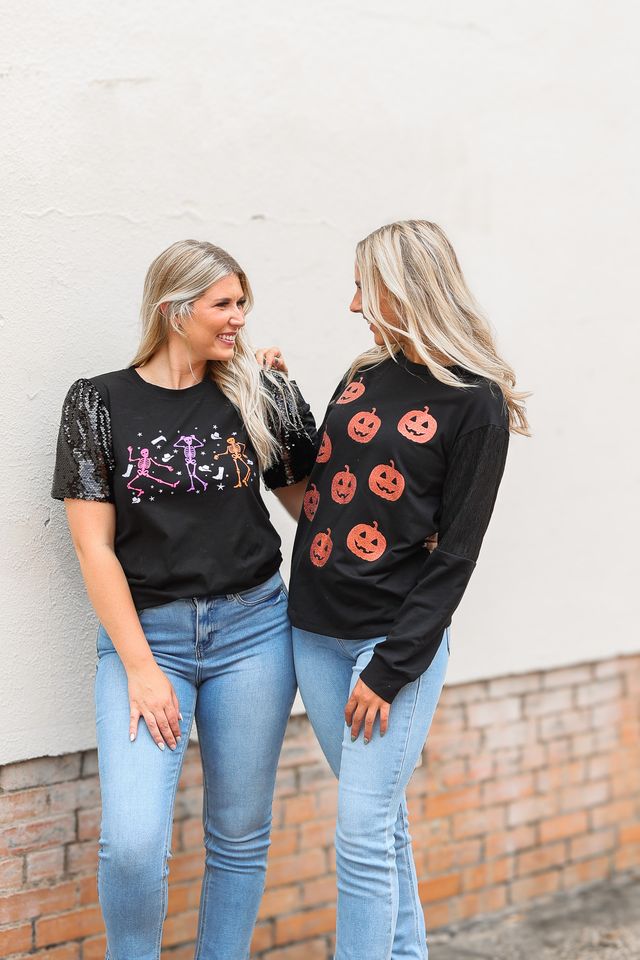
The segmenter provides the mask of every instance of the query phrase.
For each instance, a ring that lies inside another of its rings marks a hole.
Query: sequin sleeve
[[[310,474],[316,455],[317,440],[315,420],[309,406],[304,399],[295,381],[289,381],[290,389],[286,388],[282,374],[271,373],[272,379],[279,381],[279,388],[268,381],[264,383],[270,391],[278,410],[278,417],[272,416],[270,424],[271,431],[278,437],[280,450],[276,462],[263,471],[263,479],[266,486],[272,490],[297,483]]]
[[[56,460],[51,494],[54,499],[74,499],[113,502],[111,477],[114,469],[110,416],[109,412],[98,390],[89,379],[79,379],[71,386],[64,401],[56,451]]]

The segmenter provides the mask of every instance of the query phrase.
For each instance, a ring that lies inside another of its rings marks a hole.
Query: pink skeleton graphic
[[[204,446],[204,442],[199,440],[192,434],[187,436],[182,436],[172,445],[176,448],[182,448],[184,452],[185,463],[191,484],[187,492],[195,491],[194,480],[201,484],[205,491],[208,484],[197,475],[196,449]]]
[[[145,447],[140,450],[140,457],[133,457],[133,446],[128,446],[129,458],[129,462],[137,465],[137,474],[127,483],[127,488],[139,496],[145,492],[143,488],[134,485],[139,478],[144,477],[154,481],[154,482],[175,488],[179,484],[179,480],[173,483],[161,479],[152,475],[149,471],[151,466],[160,467],[172,472],[173,468],[171,466],[159,462],[149,455],[149,449]]]

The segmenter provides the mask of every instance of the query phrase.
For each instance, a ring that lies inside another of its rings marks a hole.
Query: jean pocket
[[[244,606],[251,607],[255,607],[262,604],[275,604],[282,597],[286,598],[287,592],[283,580],[275,583],[271,580],[265,583],[253,588],[233,594],[233,599]]]

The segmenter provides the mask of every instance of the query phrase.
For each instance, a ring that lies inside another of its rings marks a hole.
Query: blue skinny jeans
[[[354,743],[344,717],[344,708],[358,677],[373,655],[373,648],[385,638],[352,641],[316,634],[293,627],[294,658],[300,691],[310,721],[323,751],[339,782],[336,846],[338,898],[335,960],[427,960],[428,954],[424,917],[420,901],[408,823],[405,789],[423,749],[445,679],[449,656],[449,627],[445,630],[436,655],[425,674],[402,688],[392,703],[387,733],[381,738],[377,717],[371,741],[365,745],[362,731]]]
[[[174,686],[182,712],[181,739],[175,751],[158,749],[141,718],[136,741],[129,742],[129,703],[126,671],[111,641],[101,626],[97,640],[98,661],[95,689],[102,818],[98,870],[99,897],[107,932],[107,960],[158,960],[166,909],[173,808],[179,776],[194,717],[196,722],[204,774],[204,832],[205,860],[195,960],[246,960],[264,884],[276,769],[296,688],[285,586],[279,573],[258,587],[233,595],[180,600],[141,611],[140,620],[153,655]]]

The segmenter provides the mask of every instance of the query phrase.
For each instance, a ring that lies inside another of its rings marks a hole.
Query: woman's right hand
[[[179,702],[172,684],[154,660],[141,667],[128,671],[128,683],[130,706],[130,740],[135,741],[140,717],[144,719],[152,737],[160,749],[165,749],[165,743],[174,750],[181,738],[179,720],[183,718],[179,711]]]

